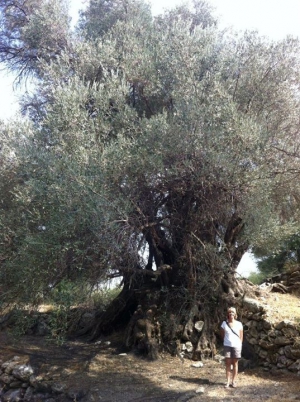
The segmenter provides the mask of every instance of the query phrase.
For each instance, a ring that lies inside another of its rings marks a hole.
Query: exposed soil
[[[272,372],[265,372],[262,367],[246,370],[240,373],[237,388],[224,389],[225,378],[224,363],[206,359],[202,368],[192,368],[193,361],[186,360],[182,363],[178,357],[172,357],[167,354],[162,356],[159,360],[152,362],[136,355],[127,353],[119,347],[114,337],[110,338],[111,344],[106,344],[104,339],[99,343],[85,343],[76,341],[68,342],[62,346],[47,342],[45,338],[25,336],[16,341],[8,333],[0,332],[0,358],[5,361],[14,356],[18,355],[31,364],[36,373],[52,378],[55,382],[66,384],[69,389],[79,390],[86,390],[86,395],[81,401],[110,402],[136,402],[140,401],[153,402],[175,401],[179,402],[214,401],[253,401],[280,402],[300,400],[300,377],[292,373]]]
[[[0,331],[0,360],[6,361],[18,355],[24,363],[30,363],[36,374],[57,383],[65,385],[67,389],[74,391],[83,390],[81,402],[155,402],[174,401],[178,402],[243,401],[283,402],[300,400],[300,377],[290,372],[277,370],[270,372],[260,366],[243,371],[239,373],[237,388],[224,389],[225,372],[224,361],[208,360],[203,361],[204,366],[199,368],[192,367],[195,362],[186,359],[182,361],[177,357],[173,357],[166,353],[161,355],[158,361],[150,361],[125,350],[118,334],[114,334],[107,338],[94,343],[88,343],[76,340],[66,342],[61,347],[43,337],[35,336],[23,336],[17,339],[7,329]],[[287,319],[299,325],[300,321],[300,299],[298,295],[272,293],[267,291],[261,293],[258,298],[267,309],[269,319],[274,323]],[[67,402],[66,397],[58,397],[54,400],[61,402]],[[72,401],[79,401],[75,397]]]

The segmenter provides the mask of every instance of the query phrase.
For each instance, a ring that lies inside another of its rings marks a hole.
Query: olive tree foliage
[[[87,39],[98,39],[107,33],[117,22],[121,21],[127,23],[132,23],[132,16],[134,15],[140,17],[136,21],[140,25],[148,24],[146,23],[151,21],[151,8],[146,2],[138,1],[131,2],[129,1],[117,0],[113,2],[108,0],[91,0],[89,3],[85,11],[80,12],[80,19],[78,28]]]
[[[68,7],[66,1],[50,0],[0,0],[0,62],[4,62],[9,69],[17,73],[20,78],[25,77],[29,75],[42,73],[39,67],[39,62],[42,60],[49,62],[54,59],[64,50],[69,48],[70,37],[69,26]]]
[[[111,275],[123,278],[123,287],[127,292],[155,288],[159,293],[163,288],[162,308],[169,309],[168,300],[175,301],[185,310],[200,301],[203,316],[208,317],[218,304],[233,295],[234,272],[243,254],[249,246],[273,244],[298,230],[299,164],[299,42],[291,38],[274,44],[248,31],[243,36],[227,35],[219,31],[208,4],[196,1],[192,9],[182,6],[153,18],[147,5],[139,1],[92,1],[82,17],[71,46],[54,46],[55,57],[43,57],[32,63],[39,75],[37,94],[43,93],[43,113],[29,123],[11,123],[1,131],[8,134],[5,151],[1,148],[1,156],[7,160],[1,167],[1,175],[10,189],[5,208],[1,209],[1,283],[7,286],[6,298],[28,301],[45,294],[62,281],[67,280],[92,288]],[[36,42],[38,48],[45,40],[42,31]],[[4,61],[11,63],[8,52]],[[35,7],[34,19],[40,15]]]

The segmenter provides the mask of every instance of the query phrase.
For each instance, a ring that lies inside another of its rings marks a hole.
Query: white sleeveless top
[[[221,327],[224,330],[225,334],[224,339],[224,343],[223,341],[224,346],[228,346],[232,347],[239,348],[242,346],[242,342],[239,336],[240,334],[240,330],[243,330],[243,326],[241,322],[239,321],[234,321],[234,322],[230,328],[229,325],[227,325],[226,321],[223,321]]]

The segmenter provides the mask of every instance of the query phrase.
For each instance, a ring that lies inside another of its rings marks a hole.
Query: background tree
[[[254,249],[255,255],[258,259],[258,268],[260,273],[261,281],[262,282],[267,278],[283,273],[290,269],[298,266],[300,262],[299,234],[294,234],[294,235],[285,240],[283,240],[279,243],[275,249],[263,250],[265,249]]]
[[[100,311],[91,327],[86,329],[93,338],[109,330],[127,327],[127,346],[143,345],[148,352],[154,348],[156,339],[162,337],[165,344],[184,338],[192,341],[199,356],[214,354],[218,326],[227,304],[238,303],[246,289],[235,277],[235,269],[248,246],[264,247],[298,231],[297,184],[299,135],[299,42],[290,38],[278,43],[268,42],[254,33],[245,33],[244,37],[224,36],[219,30],[206,2],[197,2],[192,9],[182,6],[153,19],[146,4],[137,1],[115,2],[92,1],[83,16],[71,47],[59,48],[55,58],[39,59],[40,80],[37,85],[37,96],[43,92],[43,112],[29,124],[10,126],[6,149],[13,149],[14,176],[22,179],[11,183],[9,206],[0,216],[3,237],[12,232],[12,246],[2,242],[1,253],[6,256],[0,271],[1,281],[6,287],[5,300],[28,302],[38,295],[44,297],[63,281],[77,283],[86,293],[110,276],[122,278],[122,291],[106,311]],[[145,336],[138,340],[131,317],[144,319]],[[194,323],[201,320],[205,323],[200,336],[194,329]],[[94,18],[99,8],[99,25]],[[3,165],[3,176],[8,167]]]

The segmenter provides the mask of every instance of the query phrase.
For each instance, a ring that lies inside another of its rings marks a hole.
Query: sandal
[[[233,382],[231,385],[232,388],[236,388],[236,384]]]
[[[230,387],[229,383],[226,383],[224,387],[225,388],[229,388]]]

